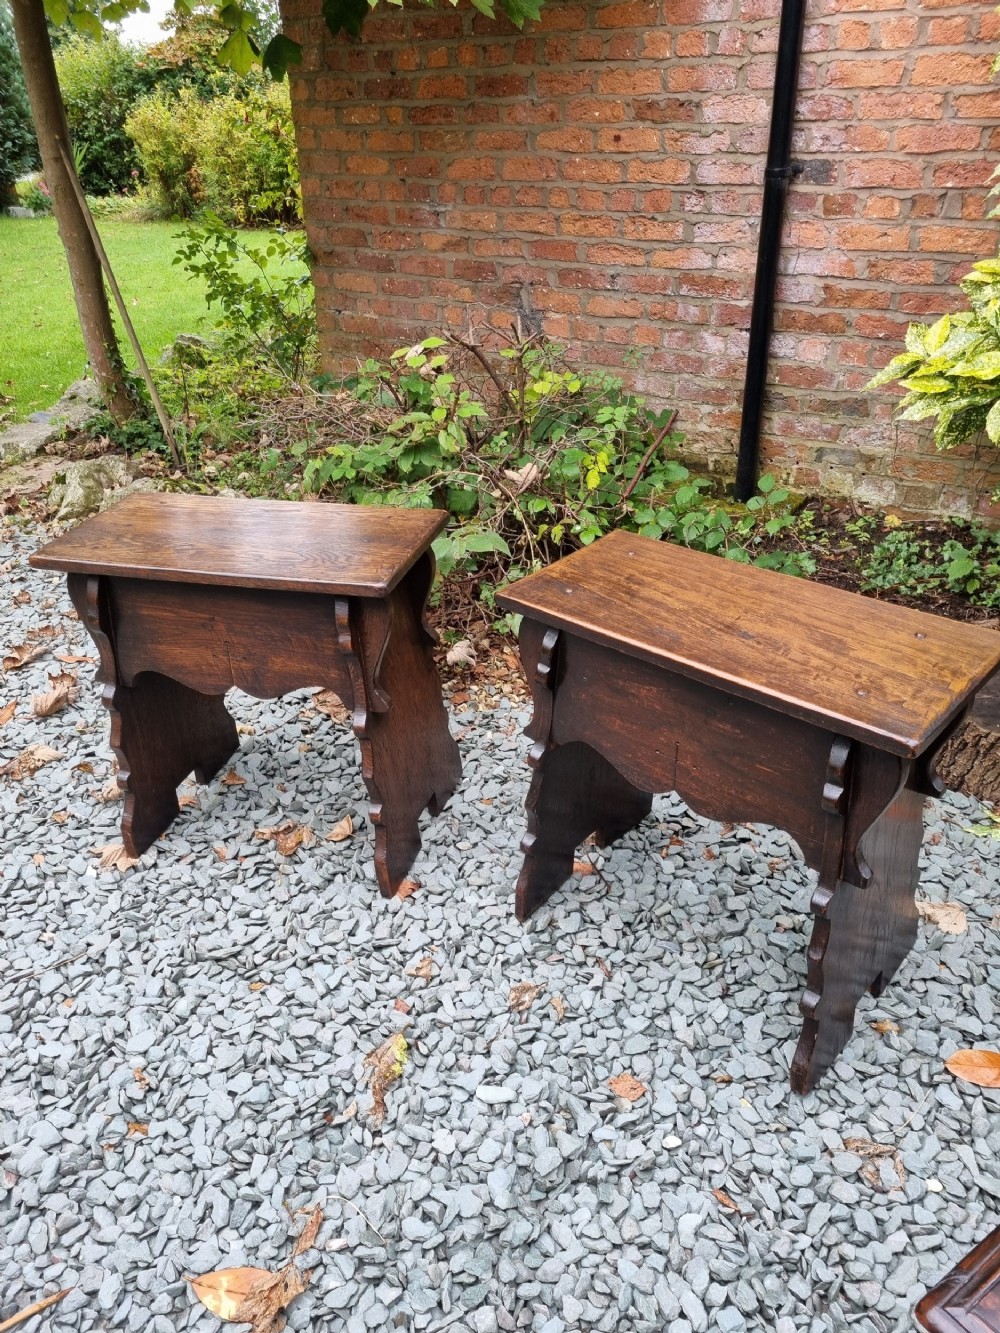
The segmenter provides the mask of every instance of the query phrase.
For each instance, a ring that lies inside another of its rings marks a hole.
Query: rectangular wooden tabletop
[[[112,508],[79,524],[36,552],[28,561],[32,566],[70,572],[178,582],[380,597],[388,594],[446,524],[447,513],[436,510],[150,493],[133,495]]]
[[[846,735],[902,755],[918,755],[1000,664],[1000,633],[905,608],[830,587],[619,531],[520,581],[497,598],[504,607]]]

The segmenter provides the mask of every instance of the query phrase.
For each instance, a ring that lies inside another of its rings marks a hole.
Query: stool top
[[[70,572],[188,583],[376,597],[387,596],[447,522],[447,513],[437,510],[265,500],[174,494],[140,493],[81,523],[31,555],[31,566]]]
[[[885,750],[906,756],[920,755],[1000,664],[1000,634],[827,586],[618,531],[507,588],[497,599],[505,608]]]

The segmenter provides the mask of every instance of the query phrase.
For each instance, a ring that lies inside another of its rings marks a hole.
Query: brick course
[[[323,352],[331,368],[449,326],[464,332],[538,324],[583,362],[618,368],[650,398],[678,405],[689,448],[725,475],[734,469],[780,0],[548,0],[540,22],[521,34],[468,8],[377,9],[357,42],[327,34],[317,0],[282,0],[287,32],[305,43],[305,61],[292,80],[307,226],[313,251]],[[910,319],[929,319],[960,302],[954,284],[974,259],[995,253],[1000,232],[988,214],[988,179],[1000,155],[1000,94],[989,73],[1000,22],[990,5],[950,0],[812,0],[808,10],[794,153],[805,169],[790,191],[762,451],[764,460],[799,487],[855,496],[915,513],[966,512],[1000,479],[990,447],[936,454],[927,430],[891,421],[892,393],[864,394],[862,385],[898,350]]]

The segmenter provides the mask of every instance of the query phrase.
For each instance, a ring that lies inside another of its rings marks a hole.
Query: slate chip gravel
[[[0,730],[0,762],[42,742],[62,753],[28,778],[0,780],[3,903],[0,992],[0,1319],[62,1286],[75,1290],[25,1330],[219,1330],[220,1322],[195,1301],[184,1278],[223,1266],[284,1263],[294,1234],[288,1210],[322,1204],[314,1284],[289,1310],[290,1329],[667,1333],[910,1330],[915,1300],[1000,1219],[1000,1095],[957,1083],[942,1066],[957,1047],[998,1045],[998,847],[966,832],[976,804],[953,796],[929,810],[922,892],[966,907],[970,931],[953,938],[923,922],[918,946],[886,996],[864,1003],[856,1036],[819,1092],[800,1100],[786,1086],[803,977],[810,880],[784,833],[756,827],[727,829],[692,816],[675,797],[657,798],[652,818],[521,928],[510,914],[526,783],[524,710],[498,695],[494,710],[456,713],[466,768],[464,787],[443,817],[428,824],[413,897],[388,904],[376,894],[366,800],[351,732],[310,709],[308,692],[268,702],[233,696],[243,749],[234,766],[246,785],[186,789],[197,799],[135,869],[98,871],[94,847],[118,840],[119,804],[96,799],[112,772],[105,714],[85,663],[78,702],[54,717],[33,719],[28,706],[57,665],[50,653],[0,682],[0,706],[17,697],[16,717]],[[31,627],[58,625],[54,651],[90,653],[90,641],[69,612],[61,580],[24,564],[45,532],[8,523],[0,535],[4,644],[21,642]],[[363,1056],[401,1029],[410,1054],[380,1130],[369,1123]],[[318,841],[286,858],[254,832],[290,820],[313,825]],[[635,1104],[614,1097],[607,1080],[628,1071],[649,1089]],[[518,981],[542,987],[527,1013],[510,1012],[507,994]],[[359,830],[341,844],[321,838],[347,812]],[[847,1139],[891,1145],[893,1153],[866,1160]],[[875,1033],[877,1019],[894,1019],[900,1032]],[[430,979],[407,975],[429,956]]]

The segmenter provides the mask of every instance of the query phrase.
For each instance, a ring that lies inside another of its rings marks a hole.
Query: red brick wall
[[[315,0],[283,0],[288,31],[306,42],[306,60],[292,80],[307,222],[314,253],[321,327],[328,364],[397,345],[441,328],[508,327],[520,311],[587,363],[618,367],[647,395],[678,406],[689,447],[723,472],[732,470],[739,420],[779,0],[548,0],[541,22],[521,34],[466,7],[375,11],[360,41],[328,37]],[[797,484],[923,512],[964,511],[1000,474],[987,476],[994,450],[936,455],[926,430],[894,424],[889,393],[863,394],[862,385],[900,348],[907,323],[956,306],[955,282],[974,259],[996,253],[999,227],[988,219],[987,181],[1000,156],[1000,95],[989,74],[1000,26],[991,4],[943,0],[812,0],[809,4],[794,153],[806,169],[791,190],[770,373],[763,458]]]

